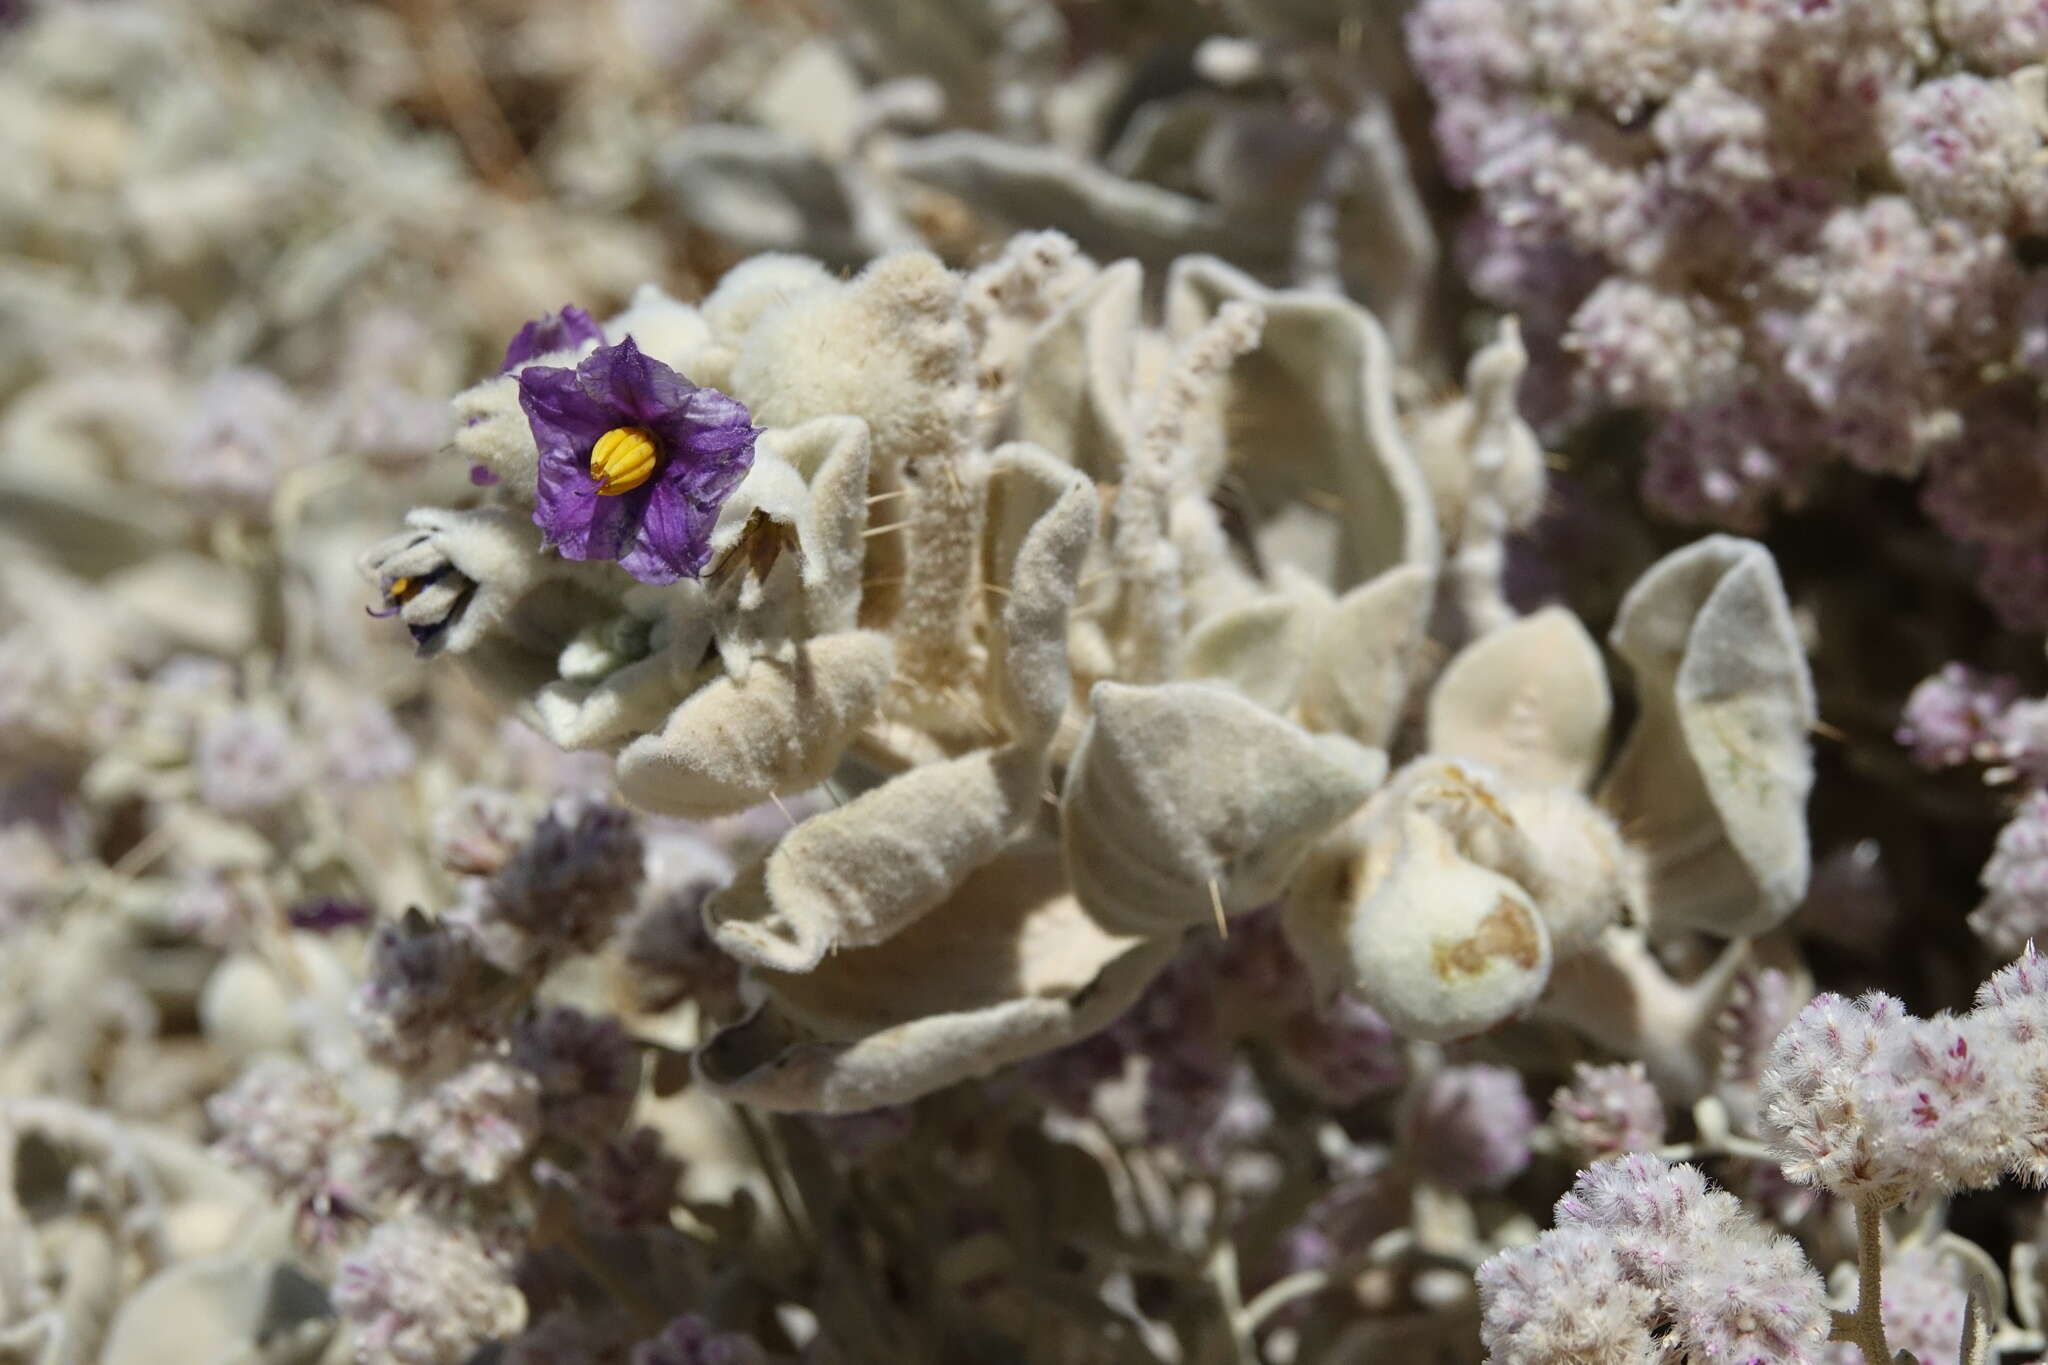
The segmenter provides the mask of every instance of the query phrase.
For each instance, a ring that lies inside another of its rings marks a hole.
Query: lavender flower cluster
[[[2013,630],[2045,625],[2042,392],[2048,370],[2048,279],[2032,246],[2048,228],[2048,103],[2039,62],[2048,46],[2048,18],[2032,0],[1617,3],[1508,4],[1497,0],[1423,0],[1406,19],[1409,51],[1435,102],[1435,131],[1446,174],[1478,198],[1460,246],[1470,281],[1485,299],[1520,313],[1539,358],[1541,408],[1552,431],[1619,409],[1650,416],[1641,491],[1653,508],[1682,521],[1757,529],[1773,508],[1805,502],[1832,461],[1875,475],[1922,477],[1925,513],[1971,551],[1983,595]]]

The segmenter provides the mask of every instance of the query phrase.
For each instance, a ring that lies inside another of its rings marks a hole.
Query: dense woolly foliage
[[[1558,427],[1618,408],[1650,414],[1642,493],[1662,512],[1686,521],[1756,529],[1774,508],[1806,501],[1831,460],[1877,475],[1921,476],[1928,515],[1974,551],[1985,597],[2017,629],[2048,624],[2038,543],[2048,515],[2042,480],[2042,329],[2048,279],[2030,246],[2048,227],[2042,56],[2048,49],[2048,18],[2032,0],[1953,4],[1699,0],[1518,5],[1498,0],[1423,0],[1407,18],[1408,50],[1435,100],[1435,133],[1450,178],[1475,192],[1479,211],[1463,230],[1467,270],[1483,296],[1524,316],[1545,375],[1544,408]]]
[[[2048,1351],[2048,966],[2048,685],[2042,383],[2048,382],[2048,13],[2037,0],[1116,0],[593,0],[592,4],[0,0],[0,1361],[32,1365],[1365,1365],[1986,1365]]]

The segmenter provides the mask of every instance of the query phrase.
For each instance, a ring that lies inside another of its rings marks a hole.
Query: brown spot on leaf
[[[1480,922],[1475,933],[1464,939],[1437,942],[1433,946],[1433,966],[1440,980],[1480,976],[1494,959],[1507,958],[1524,971],[1533,970],[1541,960],[1541,943],[1530,911],[1503,895],[1495,907]]]

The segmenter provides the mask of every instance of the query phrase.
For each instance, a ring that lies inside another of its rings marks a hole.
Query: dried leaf
[[[645,809],[699,819],[746,809],[777,794],[808,789],[828,777],[861,729],[873,718],[890,673],[891,651],[885,636],[857,630],[801,643],[787,659],[758,659],[742,676],[721,678],[698,690],[674,710],[663,729],[632,741],[619,755],[616,777],[623,796]]]
[[[1094,537],[1098,510],[1095,490],[1086,478],[1035,447],[1017,442],[997,450],[990,484],[985,579],[1003,592],[989,657],[994,692],[1016,745],[1042,749],[1049,744],[1069,701],[1071,678],[1067,656],[1067,626],[1082,562]]]
[[[1635,673],[1641,716],[1600,795],[1649,862],[1652,927],[1660,932],[1696,928],[1728,937],[1761,933],[1781,921],[1803,898],[1810,868],[1804,805],[1814,777],[1808,735],[1817,714],[1807,662],[1771,555],[1755,542],[1715,535],[1653,564],[1625,598],[1610,640]]]
[[[857,628],[869,517],[870,441],[866,425],[856,418],[826,416],[793,428],[763,433],[761,443],[787,461],[808,483],[808,496],[797,519],[806,628],[812,634],[829,634]]]
[[[1303,722],[1312,730],[1339,733],[1372,747],[1387,747],[1398,725],[1415,663],[1425,637],[1434,585],[1434,573],[1419,565],[1399,565],[1343,595],[1325,622],[1312,651],[1302,685],[1300,709]]]
[[[1139,688],[1104,682],[1091,695],[1092,714],[1068,770],[1060,821],[1075,895],[1103,922],[1129,932],[1164,933],[1212,918],[1216,898],[1228,913],[1251,909],[1277,896],[1314,841],[1353,812],[1385,775],[1385,755],[1334,736],[1314,736],[1231,691],[1211,684],[1185,682]]]
[[[732,1098],[771,1109],[852,1112],[900,1102],[1082,1038],[1122,1014],[1177,946],[1122,936],[1104,928],[1060,890],[1057,851],[1044,844],[1010,851],[974,872],[948,901],[885,944],[839,952],[805,975],[757,974],[770,1000],[754,1017],[714,1036],[698,1054],[699,1075]]]
[[[1264,595],[1201,620],[1184,641],[1177,673],[1181,679],[1209,681],[1227,685],[1265,708],[1281,714],[1289,710],[1300,695],[1317,641],[1322,637],[1333,606],[1329,593],[1304,574],[1287,573],[1286,591]]]
[[[1045,762],[1038,753],[1008,749],[973,753],[954,760],[912,769],[834,810],[815,815],[787,834],[759,871],[746,872],[707,905],[707,917],[719,946],[742,961],[785,972],[809,972],[831,952],[878,943],[901,931],[952,895],[963,880],[1004,846],[1041,801]]]
[[[1264,510],[1306,500],[1326,505],[1337,523],[1338,539],[1332,563],[1301,565],[1339,590],[1368,580],[1399,564],[1434,566],[1441,555],[1429,488],[1414,462],[1395,414],[1395,365],[1384,334],[1369,312],[1341,296],[1268,290],[1244,273],[1213,258],[1193,257],[1176,262],[1167,282],[1167,322],[1175,335],[1190,335],[1230,301],[1251,302],[1265,313],[1258,349],[1238,359],[1228,374],[1224,412],[1233,437],[1232,470]]]
[[[1590,780],[1602,756],[1612,704],[1605,670],[1597,646],[1572,613],[1560,607],[1551,607],[1476,639],[1454,658],[1441,675],[1430,697],[1428,749],[1433,753],[1476,759],[1493,765],[1514,781],[1579,789]]]
[[[1105,268],[1092,283],[1051,318],[1038,333],[1020,361],[1015,400],[1017,436],[1038,445],[1099,482],[1120,478],[1129,437],[1128,388],[1134,376],[1143,268],[1128,259]]]

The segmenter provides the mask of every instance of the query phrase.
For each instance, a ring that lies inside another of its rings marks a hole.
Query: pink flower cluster
[[[1555,1227],[1531,1244],[1494,1255],[1478,1272],[1484,1342],[1492,1365],[1621,1365],[1651,1359],[1808,1363],[1823,1360],[1830,1321],[1823,1285],[1792,1239],[1766,1231],[1731,1194],[1712,1188],[1696,1168],[1633,1153],[1592,1166],[1556,1206]]]
[[[2048,792],[2041,784],[2048,779],[2048,700],[2020,700],[2015,680],[1953,663],[1918,685],[1909,697],[1895,736],[1922,766],[1939,769],[1974,763],[1988,765],[1987,778],[2024,781],[2028,786],[1979,877],[1986,896],[1970,919],[1971,927],[1999,954],[2013,954],[2036,937],[2048,937]]]
[[[1654,417],[1643,478],[1647,499],[1678,520],[1754,529],[1775,505],[1799,503],[1826,462],[1841,459],[1868,473],[1930,477],[1927,509],[1951,535],[1976,547],[1983,590],[2012,624],[2048,625],[2048,565],[2026,549],[2048,531],[2048,448],[2041,381],[2048,368],[2048,272],[2017,248],[2048,229],[2043,124],[2023,68],[2048,48],[2048,9],[2030,0],[1685,0],[1660,6],[1601,0],[1422,0],[1407,20],[1409,53],[1436,103],[1436,137],[1449,175],[1479,198],[1463,247],[1468,278],[1489,301],[1519,313],[1538,368],[1526,392],[1544,396],[1553,433],[1604,410],[1631,409]]]
[[[2048,966],[2030,944],[2019,960],[1990,978],[1969,1015],[1915,1018],[1893,997],[1874,992],[1854,1001],[1826,993],[1810,1002],[1775,1044],[1761,1087],[1762,1124],[1789,1176],[1866,1206],[1886,1207],[1912,1194],[1988,1187],[2010,1171],[2038,1184],[2048,1172],[2048,1069],[2040,1045],[2048,1035]]]

